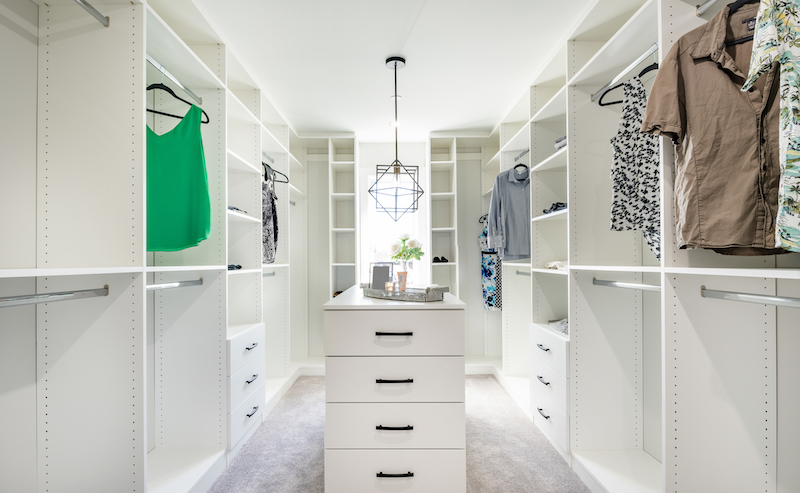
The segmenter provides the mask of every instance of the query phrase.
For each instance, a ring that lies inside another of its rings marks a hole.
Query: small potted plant
[[[423,255],[421,242],[413,238],[408,234],[403,234],[398,241],[391,244],[390,251],[392,259],[401,261],[402,268],[397,273],[398,286],[400,291],[405,291],[407,282],[407,273],[408,275],[407,265],[408,261],[412,259],[420,260]]]

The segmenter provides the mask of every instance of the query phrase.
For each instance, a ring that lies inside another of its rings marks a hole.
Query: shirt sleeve
[[[505,245],[504,236],[501,218],[502,209],[500,177],[505,175],[501,172],[495,179],[491,197],[487,219],[487,240],[489,248],[495,249],[499,254]]]
[[[676,43],[661,63],[648,99],[641,129],[642,132],[655,135],[662,135],[670,137],[675,144],[679,144],[685,135],[685,120],[684,87],[678,56],[678,44]]]
[[[762,0],[758,11],[755,30],[753,36],[754,41],[748,75],[741,91],[746,91],[753,86],[758,78],[769,71],[773,63],[784,51],[779,40],[778,25],[775,18],[779,16],[778,8],[772,0]]]

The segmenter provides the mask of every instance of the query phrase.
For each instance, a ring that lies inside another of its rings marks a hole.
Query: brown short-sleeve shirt
[[[675,185],[677,241],[680,248],[709,248],[722,253],[740,255],[759,255],[781,253],[785,250],[773,248],[780,172],[779,155],[779,83],[777,63],[750,92],[741,92],[750,61],[752,41],[725,47],[725,41],[752,35],[746,20],[757,15],[758,4],[744,6],[731,16],[727,6],[705,25],[681,37],[662,62],[648,101],[642,128],[643,132],[671,137],[676,146],[677,155]]]

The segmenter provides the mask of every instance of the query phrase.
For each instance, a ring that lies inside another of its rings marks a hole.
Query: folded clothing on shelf
[[[550,262],[546,262],[545,267],[549,269],[566,270],[567,268],[567,261],[554,261]]]
[[[566,209],[567,207],[567,203],[557,202],[552,204],[550,208],[542,210],[544,214],[547,214],[555,212]]]
[[[567,334],[569,333],[569,327],[568,320],[569,319],[565,318],[560,320],[554,320],[548,321],[548,324],[555,330],[562,333]]]
[[[241,265],[233,264],[229,264],[228,266],[228,270],[238,270],[242,269],[242,267]]]
[[[556,150],[559,150],[567,146],[567,136],[564,136],[556,140],[554,146]]]

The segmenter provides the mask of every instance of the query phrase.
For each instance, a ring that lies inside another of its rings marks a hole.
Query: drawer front
[[[465,405],[461,403],[397,403],[375,404],[328,403],[326,407],[325,432],[325,448],[383,449],[388,448],[408,449],[443,448],[457,449],[465,447]],[[402,429],[376,429],[377,427]]]
[[[465,390],[465,369],[463,357],[326,357],[326,402],[464,402]],[[385,380],[413,380],[413,382],[397,383],[377,383],[378,379]]]
[[[325,450],[325,493],[399,492],[410,493],[466,493],[466,457],[465,450]],[[413,473],[414,477],[399,477],[391,478],[377,477],[378,473],[389,474],[404,474]]]
[[[265,374],[265,356],[262,352],[262,354],[233,375],[228,378],[229,399],[228,400],[228,413],[235,409],[264,382]]]
[[[530,350],[532,355],[536,358],[542,361],[565,377],[569,379],[568,367],[567,363],[568,359],[568,341],[546,328],[531,323],[530,328]]]
[[[531,365],[530,382],[531,388],[538,391],[558,408],[561,413],[568,414],[567,402],[568,390],[568,379],[537,358],[531,358]]]
[[[232,448],[244,435],[250,428],[261,421],[266,398],[264,382],[233,411],[228,415],[229,421],[229,448]]]
[[[265,337],[265,333],[264,324],[257,324],[252,328],[238,334],[228,340],[228,375],[231,376],[264,353]]]
[[[555,405],[554,405],[535,388],[531,390],[531,406],[535,423],[539,428],[562,448],[565,452],[569,452],[568,443],[568,425],[567,416],[560,412]]]
[[[389,311],[373,311],[356,310],[352,311],[324,311],[324,346],[326,356],[437,355],[465,355],[465,312],[461,310],[436,310],[414,311],[403,310]],[[414,334],[412,335],[391,335],[393,334]]]

